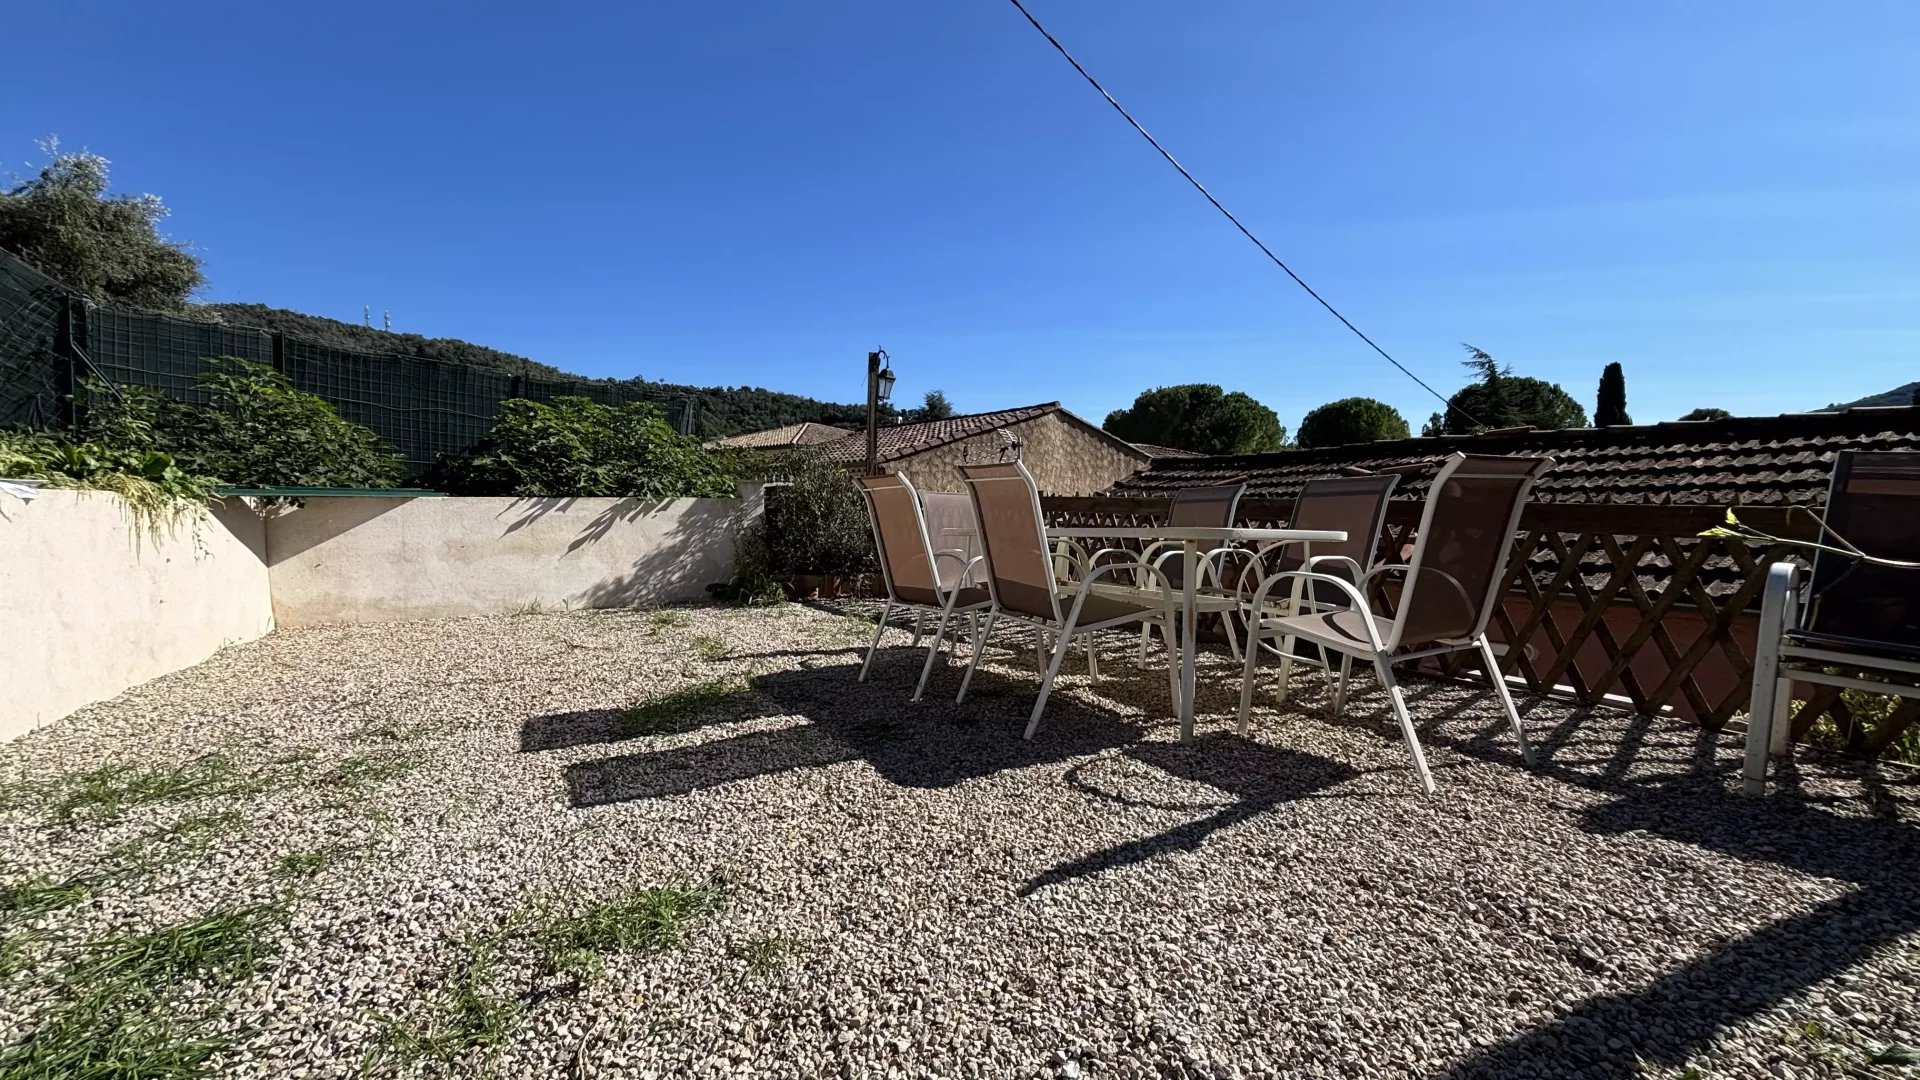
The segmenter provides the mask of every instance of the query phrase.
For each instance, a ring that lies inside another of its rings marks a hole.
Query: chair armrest
[[[1325,582],[1345,593],[1354,603],[1353,610],[1370,615],[1370,610],[1362,593],[1354,584],[1335,576],[1302,570],[1277,571],[1268,576],[1261,585],[1249,605],[1251,625],[1257,624],[1261,608],[1269,599],[1269,595],[1275,586],[1288,579],[1298,579],[1309,582]],[[1370,642],[1376,652],[1385,651],[1385,646],[1379,636],[1373,618],[1362,620]]]
[[[1473,612],[1474,606],[1464,586],[1454,577],[1436,568],[1423,566],[1419,569],[1424,573],[1436,575],[1451,585],[1462,601],[1466,611]],[[1383,564],[1369,571],[1358,581],[1363,591],[1367,583],[1379,574],[1389,572],[1405,572],[1412,568],[1409,564]]]
[[[970,578],[976,566],[985,561],[983,556],[973,556],[969,558],[964,551],[957,549],[945,549],[933,553],[936,560],[945,557],[962,562],[963,566],[959,577],[955,579],[954,589],[962,588]]]

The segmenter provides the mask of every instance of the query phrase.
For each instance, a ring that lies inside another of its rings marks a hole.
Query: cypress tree
[[[1632,424],[1626,408],[1626,390],[1623,370],[1621,363],[1613,362],[1605,367],[1599,383],[1594,421],[1596,427]]]

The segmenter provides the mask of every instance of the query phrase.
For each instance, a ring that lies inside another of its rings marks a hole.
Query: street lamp
[[[867,454],[866,469],[868,476],[879,475],[877,445],[877,421],[879,404],[890,399],[895,380],[895,376],[890,366],[890,358],[884,349],[878,349],[868,354],[867,411]]]

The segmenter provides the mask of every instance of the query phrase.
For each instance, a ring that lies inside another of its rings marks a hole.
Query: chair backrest
[[[958,465],[971,496],[989,589],[996,605],[1002,609],[1057,622],[1061,621],[1037,488],[1023,464],[1015,462]]]
[[[1345,542],[1313,544],[1310,551],[1311,556],[1336,555],[1352,559],[1363,571],[1370,569],[1377,553],[1381,531],[1391,495],[1400,478],[1395,474],[1366,474],[1311,479],[1304,484],[1287,521],[1287,528],[1344,531],[1348,537]],[[1297,569],[1304,561],[1299,545],[1282,545],[1276,563],[1280,569]]]
[[[951,589],[957,585],[965,569],[965,561],[937,556],[940,551],[961,551],[968,560],[980,554],[971,498],[963,492],[940,492],[920,491],[919,497],[930,544],[936,554],[935,567],[942,589]]]
[[[872,518],[877,553],[889,595],[892,599],[911,603],[936,605],[940,603],[937,574],[918,495],[910,481],[902,474],[857,477]]]
[[[1824,520],[1834,533],[1870,556],[1906,561],[1920,560],[1920,452],[1862,452],[1842,450],[1835,458]],[[1816,552],[1804,627],[1818,635],[1909,647],[1920,646],[1920,571],[1872,564],[1827,551]],[[1822,536],[1819,542],[1835,545],[1833,536]]]
[[[1239,506],[1247,485],[1243,482],[1200,487],[1182,488],[1176,492],[1169,511],[1168,524],[1174,527],[1231,527],[1237,519]]]
[[[1454,455],[1445,462],[1429,489],[1413,553],[1404,580],[1388,646],[1469,640],[1483,632],[1495,605],[1502,599],[1499,588],[1513,550],[1513,535],[1533,485],[1554,462],[1548,457]]]

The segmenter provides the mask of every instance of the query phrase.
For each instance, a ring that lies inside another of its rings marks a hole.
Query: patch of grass
[[[94,885],[82,879],[72,879],[57,881],[44,877],[34,877],[26,880],[0,883],[0,914],[8,916],[28,916],[42,914],[85,901],[93,895]]]
[[[370,1066],[390,1056],[405,1066],[429,1059],[450,1065],[475,1050],[490,1051],[506,1040],[522,1020],[527,1005],[522,997],[502,991],[497,945],[488,939],[469,942],[458,973],[422,1025],[408,1025],[384,1016],[378,1018],[383,1026],[382,1045],[375,1050]]]
[[[691,644],[696,654],[706,661],[717,661],[727,656],[732,649],[724,640],[708,635],[698,635],[692,639]]]
[[[332,786],[361,792],[377,785],[406,776],[415,770],[417,763],[390,752],[362,752],[343,759],[325,775],[325,782]]]
[[[538,599],[531,599],[513,612],[517,616],[528,616],[539,615],[545,612],[545,604]]]
[[[69,970],[69,981],[84,988],[118,984],[153,986],[189,976],[222,984],[230,983],[258,969],[275,951],[273,932],[285,922],[285,909],[273,904],[241,909],[225,909],[206,916],[143,933],[124,935],[90,943]]]
[[[735,680],[715,678],[660,696],[625,709],[618,715],[622,733],[631,736],[664,735],[691,730],[698,725],[699,716],[745,693],[746,687]]]
[[[606,954],[663,951],[680,945],[694,922],[724,906],[728,892],[727,884],[717,877],[694,882],[679,882],[647,888],[636,888],[576,912],[563,912],[548,904],[537,905],[526,914],[528,933],[538,953],[550,968],[585,981],[597,976],[603,967]]]
[[[743,963],[745,975],[750,978],[764,978],[785,966],[804,949],[804,943],[797,938],[787,935],[770,935],[751,938],[731,945],[728,950],[730,956]]]
[[[286,879],[307,879],[318,875],[333,861],[333,854],[322,849],[314,851],[290,852],[282,855],[275,861],[274,872],[276,876]]]
[[[203,814],[184,817],[172,825],[153,830],[115,845],[109,852],[109,857],[133,870],[144,871],[206,853],[219,838],[237,832],[245,821],[244,815],[232,811],[213,814]]]
[[[37,804],[49,818],[64,825],[80,819],[111,820],[130,809],[158,803],[184,801],[216,796],[253,794],[265,789],[265,781],[242,770],[229,756],[215,752],[175,766],[142,763],[111,765],[54,779],[35,786],[20,799]]]
[[[690,624],[692,618],[684,612],[670,609],[656,609],[649,614],[648,621],[652,631],[656,636],[666,630],[682,628]]]
[[[0,1078],[85,1077],[100,1080],[170,1080],[211,1075],[209,1061],[230,1046],[225,1041],[195,1037],[182,1030],[183,1021],[166,1016],[175,988],[190,979],[218,987],[229,985],[255,973],[278,949],[273,931],[284,923],[285,909],[274,906],[219,911],[205,917],[143,933],[123,935],[89,943],[66,969],[56,1001],[24,1038],[0,1052]]]

